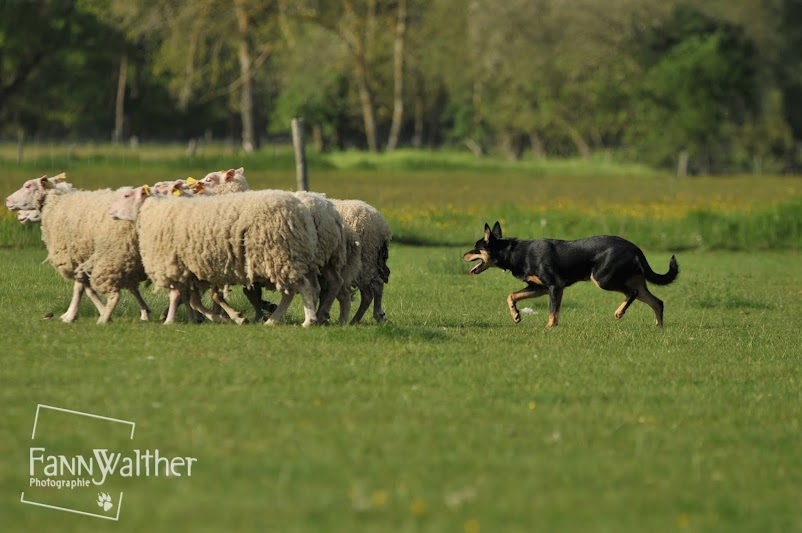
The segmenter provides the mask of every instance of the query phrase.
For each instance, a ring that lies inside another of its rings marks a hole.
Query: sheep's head
[[[151,194],[151,188],[147,185],[135,188],[129,187],[124,187],[118,190],[119,196],[111,205],[109,209],[109,213],[112,218],[119,220],[135,221],[140,208],[144,202]]]
[[[27,180],[20,189],[10,195],[6,199],[6,206],[11,210],[37,210],[41,208],[44,200],[44,196],[48,191],[55,190],[62,192],[67,192],[72,190],[72,186],[66,182],[66,175],[63,173],[51,178],[44,176],[37,179]]]
[[[232,184],[226,188],[226,192],[244,191],[249,189],[247,182],[244,175],[244,167],[236,169],[222,170],[216,172],[212,172],[206,175],[203,179],[198,181],[197,184],[203,184],[207,190],[213,190],[216,188],[225,185]]]
[[[18,211],[17,215],[18,221],[25,225],[29,225],[41,222],[41,211],[37,209],[32,209],[28,210],[22,210]]]

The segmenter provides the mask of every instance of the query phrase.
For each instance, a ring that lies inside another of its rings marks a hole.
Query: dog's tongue
[[[481,261],[473,267],[470,271],[470,273],[471,275],[476,274],[478,270],[482,267],[484,263]]]

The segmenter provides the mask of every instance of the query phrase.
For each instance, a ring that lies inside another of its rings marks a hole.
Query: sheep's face
[[[20,189],[10,195],[6,199],[6,206],[11,210],[22,210],[27,209],[36,210],[40,208],[40,201],[44,192],[52,189],[56,189],[65,192],[72,191],[72,186],[66,180],[66,175],[63,173],[53,177],[43,176],[39,178],[26,181]]]
[[[18,221],[25,225],[29,225],[41,222],[41,211],[37,209],[32,209],[28,210],[22,210],[18,211],[17,215]]]
[[[124,187],[118,190],[120,196],[111,205],[109,209],[109,213],[112,218],[119,220],[135,221],[140,208],[144,202],[151,194],[150,188],[146,185],[141,187],[134,188],[128,187]]]
[[[244,180],[244,168],[242,167],[235,169],[223,170],[209,173],[201,180],[197,183],[203,184],[208,189],[213,189],[218,186],[229,182],[233,180]]]
[[[10,195],[6,199],[6,207],[11,210],[34,209],[38,208],[38,194],[54,187],[46,175],[39,178],[26,181],[20,189]]]

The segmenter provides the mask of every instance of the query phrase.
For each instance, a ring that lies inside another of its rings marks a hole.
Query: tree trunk
[[[255,148],[255,140],[253,114],[253,96],[252,65],[248,40],[249,22],[244,0],[235,0],[235,8],[239,35],[238,46],[238,56],[242,81],[241,90],[240,111],[242,123],[242,148],[247,153],[252,153]]]
[[[590,147],[578,129],[565,120],[558,117],[557,121],[564,127],[570,138],[576,147],[579,154],[582,159],[587,159],[591,156],[591,151]]]
[[[394,49],[394,94],[392,119],[387,148],[388,151],[392,151],[397,147],[403,118],[404,105],[403,96],[404,68],[404,51],[407,13],[406,10],[406,0],[399,0],[396,27]]]
[[[423,137],[425,114],[425,109],[423,83],[419,80],[418,84],[418,89],[415,93],[414,106],[414,129],[412,141],[413,148],[421,148],[423,144]]]
[[[534,156],[541,159],[546,157],[546,153],[545,146],[541,138],[537,132],[530,132],[529,137]]]
[[[122,54],[120,62],[115,107],[115,124],[112,139],[114,143],[118,143],[122,141],[124,130],[125,91],[127,83],[128,61],[127,54]]]
[[[352,0],[343,0],[346,16],[351,20],[343,36],[350,47],[354,63],[356,82],[361,105],[367,146],[370,151],[378,152],[378,144],[376,127],[374,98],[370,87],[368,63],[364,44],[361,25],[354,11]]]

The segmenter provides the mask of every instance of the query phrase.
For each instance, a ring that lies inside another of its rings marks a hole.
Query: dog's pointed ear
[[[485,242],[489,242],[492,236],[492,232],[490,226],[486,223],[485,222],[484,231],[484,240]]]
[[[502,231],[501,226],[499,221],[496,221],[492,229],[492,233],[496,238],[501,239],[502,237]]]

